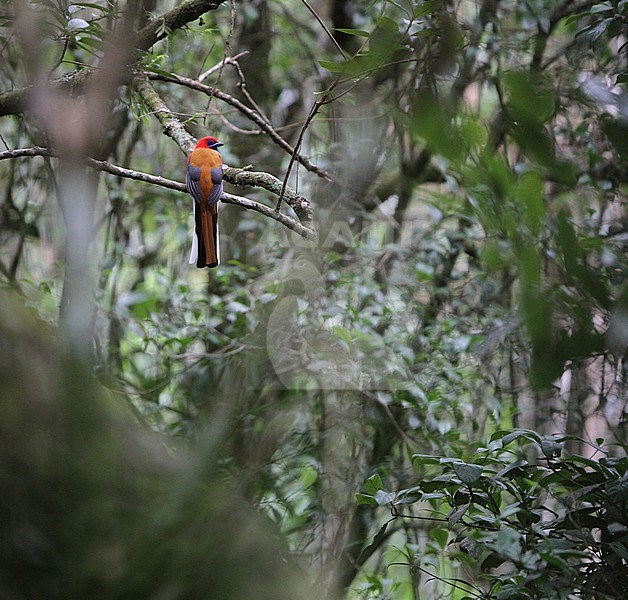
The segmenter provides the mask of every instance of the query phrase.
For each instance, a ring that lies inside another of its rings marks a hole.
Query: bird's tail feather
[[[219,253],[218,222],[217,207],[215,206],[200,210],[200,216],[202,235],[202,240],[203,254],[199,253],[199,260],[196,265],[202,267],[207,266],[211,268],[218,265],[220,258]],[[202,258],[205,264],[199,264]]]
[[[220,264],[220,251],[218,221],[217,206],[212,206],[205,209],[198,207],[195,202],[193,207],[194,217],[194,229],[192,239],[192,247],[189,260],[189,264],[195,264],[200,268],[208,267],[212,268]]]

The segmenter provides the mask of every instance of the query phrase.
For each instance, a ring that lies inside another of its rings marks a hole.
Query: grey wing
[[[223,173],[222,166],[211,169],[211,174],[213,186],[208,199],[206,200],[209,205],[217,204],[220,199],[223,191]]]
[[[200,179],[202,170],[201,167],[195,167],[188,164],[186,175],[186,187],[188,192],[199,205],[203,200],[203,196],[200,184]]]

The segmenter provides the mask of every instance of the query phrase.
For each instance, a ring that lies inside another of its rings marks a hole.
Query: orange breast
[[[188,162],[193,166],[202,168],[200,183],[203,194],[207,197],[211,191],[213,185],[211,173],[211,169],[220,167],[222,163],[221,155],[216,151],[208,148],[197,148],[189,155]]]

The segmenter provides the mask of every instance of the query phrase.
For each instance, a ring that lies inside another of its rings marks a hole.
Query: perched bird
[[[208,136],[200,139],[187,159],[186,188],[193,199],[194,221],[195,221],[192,248],[189,264],[196,264],[197,268],[216,267],[220,262],[220,257],[217,206],[223,192],[223,181],[222,158],[216,149],[224,145],[212,136]]]

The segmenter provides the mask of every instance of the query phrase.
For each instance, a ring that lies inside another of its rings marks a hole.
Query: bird
[[[224,145],[216,137],[208,136],[200,138],[187,160],[186,189],[193,199],[194,225],[192,248],[188,264],[195,264],[199,268],[207,267],[212,268],[217,266],[220,262],[219,234],[218,229],[218,204],[223,191],[223,180],[222,157],[216,149]]]

